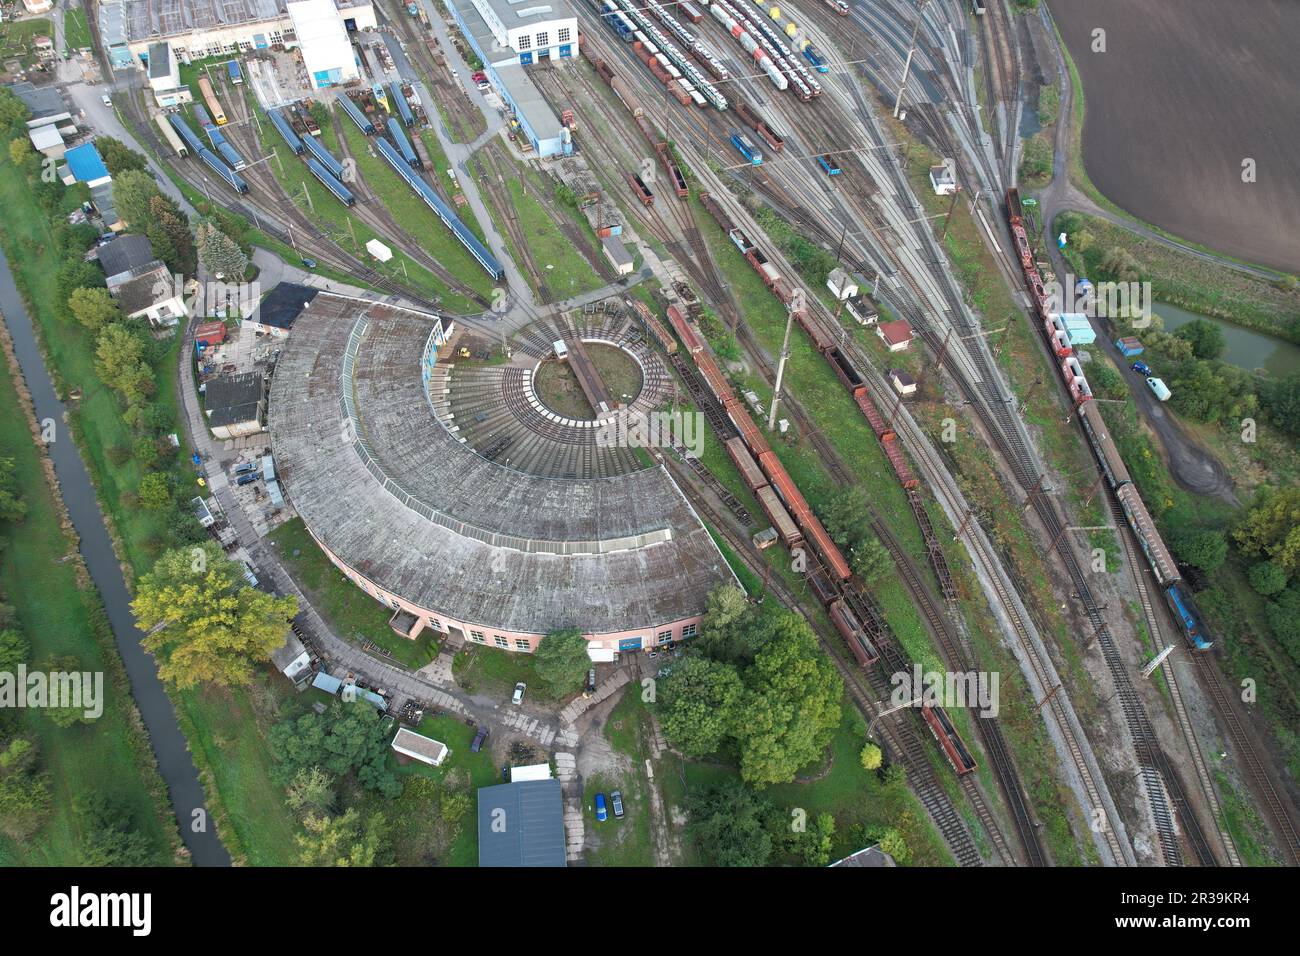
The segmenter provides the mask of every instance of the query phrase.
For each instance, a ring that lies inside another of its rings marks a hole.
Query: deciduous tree
[[[187,548],[170,550],[162,555],[150,571],[141,577],[132,607],[142,630],[149,632],[143,646],[159,656],[161,676],[182,689],[209,682],[222,686],[246,684],[252,679],[254,663],[267,660],[283,642],[290,620],[298,610],[293,596],[277,597],[247,585],[238,566],[226,557],[214,541]]]
[[[587,652],[587,642],[578,627],[549,632],[539,644],[534,654],[537,674],[552,693],[559,695],[578,690],[582,685],[592,660]]]
[[[733,729],[743,692],[743,685],[734,666],[697,655],[692,655],[676,664],[671,674],[662,681],[662,691],[659,698],[662,709],[660,720],[666,739],[688,758],[697,759],[717,752]]]
[[[70,310],[76,319],[83,325],[92,330],[99,330],[104,326],[123,319],[116,302],[105,288],[91,287],[79,287],[73,291],[68,300]]]

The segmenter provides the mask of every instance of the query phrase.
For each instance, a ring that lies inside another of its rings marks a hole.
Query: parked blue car
[[[605,794],[602,792],[595,795],[595,814],[598,822],[603,822],[607,820],[608,816]]]
[[[1137,361],[1132,364],[1132,370],[1144,376],[1149,376],[1153,374],[1149,366],[1145,363],[1141,361]]]

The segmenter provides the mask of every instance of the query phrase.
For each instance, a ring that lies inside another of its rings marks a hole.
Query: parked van
[[[1154,377],[1148,377],[1146,380],[1149,387],[1159,401],[1163,402],[1168,400],[1172,393],[1161,379]]]

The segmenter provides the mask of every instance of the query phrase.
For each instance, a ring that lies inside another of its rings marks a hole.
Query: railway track
[[[717,530],[751,571],[761,577],[768,577],[770,592],[787,607],[805,617],[843,680],[849,696],[871,727],[878,724],[877,731],[888,756],[905,770],[908,783],[937,828],[957,862],[963,866],[980,866],[982,859],[967,826],[938,780],[926,751],[919,720],[909,721],[901,716],[908,708],[888,713],[877,701],[889,701],[892,691],[878,667],[864,672],[846,653],[841,641],[822,632],[809,617],[798,595],[778,576],[767,576],[765,567],[752,553],[751,545],[703,495],[692,494],[692,502],[699,512]],[[977,816],[992,818],[977,791]],[[687,474],[674,458],[666,458],[679,477]]]

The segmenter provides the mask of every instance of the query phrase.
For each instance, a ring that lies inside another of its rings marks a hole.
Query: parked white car
[[[518,682],[515,686],[512,698],[512,703],[518,705],[522,703],[526,689],[526,683],[522,682]]]

